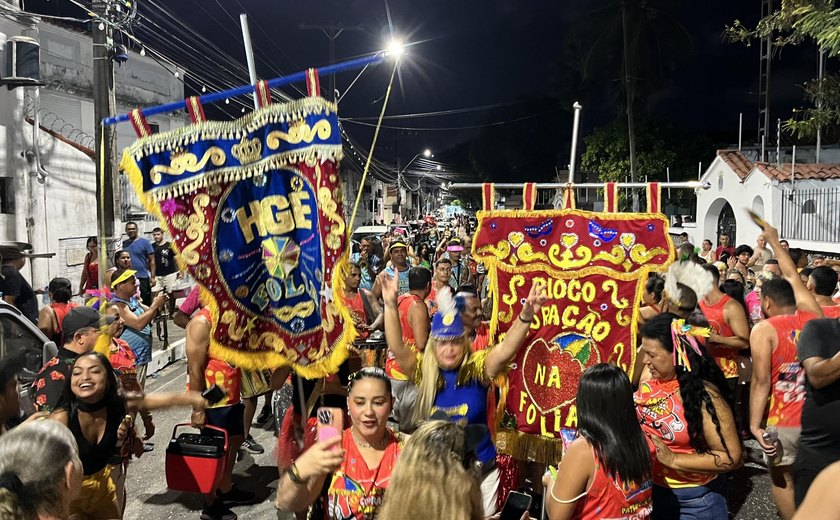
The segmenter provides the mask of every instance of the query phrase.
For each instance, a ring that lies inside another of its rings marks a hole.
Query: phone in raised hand
[[[341,436],[343,429],[343,412],[340,408],[322,407],[317,410],[317,438],[319,442],[326,441]],[[334,450],[340,450],[341,446],[336,446]]]

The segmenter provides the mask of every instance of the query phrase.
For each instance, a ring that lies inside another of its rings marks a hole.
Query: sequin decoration
[[[233,259],[234,253],[229,249],[224,249],[219,252],[219,260],[222,262],[228,262]]]

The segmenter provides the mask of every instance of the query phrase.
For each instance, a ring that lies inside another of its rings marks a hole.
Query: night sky
[[[621,36],[620,25],[614,25],[619,0],[532,1],[528,0],[389,0],[393,32],[416,44],[411,46],[387,111],[388,115],[429,112],[555,98],[568,107],[574,99],[583,102],[582,135],[618,116],[616,82],[603,81],[596,85],[576,85],[569,74],[575,60],[574,34],[602,32],[603,53],[620,53]],[[744,112],[745,142],[755,141],[757,120],[758,47],[726,42],[722,35],[724,25],[737,18],[751,25],[759,18],[761,0],[649,1],[665,8],[648,26],[665,35],[684,32],[685,41],[639,112],[670,120],[681,127],[705,132],[717,143],[737,143],[738,112]],[[383,48],[390,32],[385,0],[325,0],[297,2],[254,0],[155,0],[237,59],[245,62],[237,16],[243,6],[249,15],[253,40],[261,55],[258,65],[259,76],[270,77],[328,63],[328,39],[319,31],[299,29],[299,23],[322,24],[340,22],[347,26],[364,25],[363,32],[346,32],[337,40],[336,56],[339,61]],[[816,51],[811,44],[784,50],[773,64],[771,111],[774,118],[789,118],[792,107],[805,103],[799,85],[816,75]],[[378,115],[390,71],[388,64],[366,72],[342,101],[339,113],[346,118],[368,118]],[[464,130],[400,132],[399,151],[404,162],[421,149],[446,150],[473,138],[480,130]],[[478,125],[509,119],[511,106],[441,117],[387,120],[388,126],[448,128]],[[67,0],[27,0],[27,10],[66,15],[79,13]],[[380,157],[392,162],[396,130],[385,128],[381,136]],[[538,119],[541,124],[557,124],[571,134],[571,110],[555,110],[556,117]],[[344,125],[357,141],[370,143],[371,128],[348,122]],[[342,93],[356,75],[346,72],[337,78],[337,87]],[[148,27],[135,30],[141,38]],[[174,51],[167,53],[178,62]],[[568,141],[557,146],[568,148]]]

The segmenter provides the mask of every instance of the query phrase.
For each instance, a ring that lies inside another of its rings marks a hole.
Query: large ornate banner
[[[473,243],[473,255],[487,266],[493,303],[491,333],[494,343],[515,322],[532,284],[540,280],[545,283],[549,299],[535,319],[528,337],[513,361],[499,407],[497,433],[497,449],[523,460],[559,461],[562,433],[576,426],[575,400],[578,381],[585,368],[601,362],[612,362],[631,372],[635,358],[637,306],[649,271],[663,271],[674,258],[674,248],[668,235],[666,217],[660,214],[631,214],[597,213],[567,209],[547,211],[483,211],[478,214],[478,230]]]
[[[333,291],[340,294],[344,277],[338,276],[346,240],[341,190],[337,167],[342,152],[335,105],[320,98],[311,97],[284,104],[273,104],[233,122],[199,122],[183,128],[141,138],[124,152],[121,168],[128,173],[146,209],[158,216],[172,237],[180,264],[200,283],[203,302],[212,309],[213,325],[210,353],[243,368],[256,369],[292,364],[303,376],[314,377],[335,371],[346,354],[346,345],[354,340],[355,328],[341,326],[351,319],[343,301],[333,298]]]

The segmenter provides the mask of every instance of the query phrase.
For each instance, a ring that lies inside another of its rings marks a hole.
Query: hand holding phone
[[[521,492],[511,491],[508,495],[500,515],[499,520],[520,520],[525,513],[529,510],[532,499],[530,495]]]

